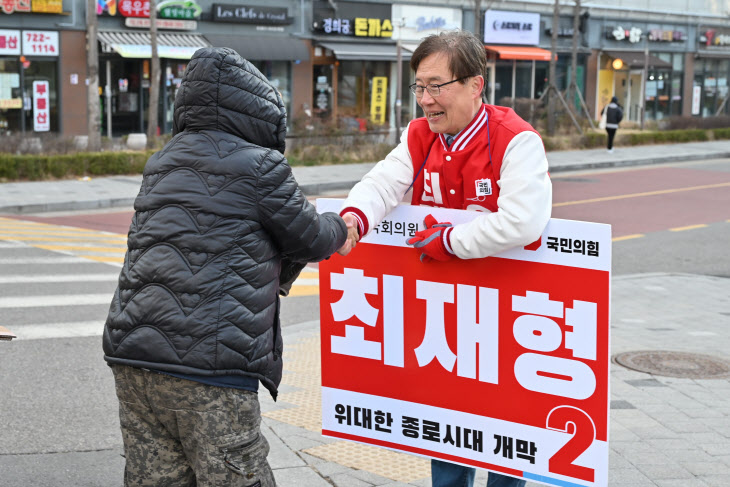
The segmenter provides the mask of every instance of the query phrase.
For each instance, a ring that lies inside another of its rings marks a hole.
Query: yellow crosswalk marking
[[[124,257],[99,256],[87,255],[80,255],[77,257],[80,257],[100,262],[111,263],[124,263]]]
[[[90,252],[109,253],[122,253],[126,252],[126,247],[90,247],[84,246],[62,245],[33,245],[36,247],[48,250],[52,250],[71,251],[75,250],[78,251]]]
[[[111,244],[126,245],[126,239],[121,238],[111,239],[103,235],[84,238],[76,237],[40,237],[20,236],[12,234],[6,235],[0,233],[0,239],[15,240],[38,242],[91,242],[105,244]]]

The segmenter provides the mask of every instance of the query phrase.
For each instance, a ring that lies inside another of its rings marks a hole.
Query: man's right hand
[[[348,233],[346,243],[337,251],[340,255],[344,256],[348,255],[354,248],[359,240],[359,236],[357,219],[355,217],[352,213],[347,213],[341,217],[345,221]]]

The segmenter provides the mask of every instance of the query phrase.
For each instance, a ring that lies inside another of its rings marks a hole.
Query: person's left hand
[[[344,245],[337,251],[340,255],[345,256],[349,254],[353,250],[360,238],[358,230],[358,226],[357,221],[355,217],[352,213],[346,213],[342,217],[346,224],[347,230],[348,232],[347,239]]]
[[[406,243],[422,251],[420,260],[425,263],[432,261],[430,260],[446,261],[450,260],[454,254],[450,247],[449,240],[449,235],[453,228],[452,224],[448,222],[439,222],[430,214],[424,219],[425,229],[420,231],[416,232],[414,237],[407,239]]]

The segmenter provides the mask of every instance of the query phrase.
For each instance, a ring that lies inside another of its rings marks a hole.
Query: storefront
[[[3,10],[0,20],[0,135],[58,133],[62,131],[61,108],[62,92],[60,80],[62,73],[59,61],[62,51],[62,34],[57,25],[62,18],[62,2],[19,0],[6,0],[0,6]],[[77,73],[75,78],[69,78],[69,82],[79,84],[79,77]]]
[[[296,74],[306,70],[308,75],[310,64],[310,43],[293,35],[292,29],[294,22],[294,18],[286,7],[232,4],[213,4],[211,10],[211,23],[203,27],[204,37],[215,47],[231,47],[258,68],[282,94],[290,121],[301,113],[302,93],[295,93],[293,79]]]
[[[694,63],[691,114],[704,117],[730,114],[728,82],[730,78],[730,29],[717,28],[704,26],[699,29],[698,46]]]
[[[621,24],[606,22],[603,29],[602,47],[597,54],[595,114],[599,114],[615,95],[624,109],[624,120],[640,122],[645,109],[645,120],[659,120],[674,115],[681,115],[682,109],[684,70],[688,36],[686,28],[645,24]]]
[[[99,59],[99,85],[103,95],[101,99],[101,111],[102,133],[111,136],[119,136],[131,133],[147,131],[151,73],[150,60],[152,53],[149,29],[149,1],[139,2],[121,1],[116,9],[115,2],[107,2],[100,14],[98,39],[100,44]],[[169,0],[157,4],[158,52],[160,60],[160,87],[158,119],[158,133],[169,133],[172,129],[174,99],[188,61],[195,51],[211,44],[201,35],[194,32],[198,26],[197,19],[203,9],[191,0]]]
[[[488,54],[488,68],[487,95],[490,103],[513,106],[515,98],[537,98],[544,88],[548,64],[550,60],[550,51],[539,47],[540,39],[540,14],[534,13],[487,10],[484,16],[484,41]]]
[[[368,124],[381,128],[391,121],[394,88],[393,63],[397,61],[397,47],[393,39],[393,25],[390,5],[358,2],[338,2],[336,12],[329,2],[315,1],[313,12],[313,32],[314,36],[312,114],[324,120],[335,120],[352,129],[366,130]],[[404,49],[400,52],[404,61],[410,59],[410,52]]]

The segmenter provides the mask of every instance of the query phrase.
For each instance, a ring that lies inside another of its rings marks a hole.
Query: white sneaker
[[[613,153],[614,151],[613,147],[612,149],[607,149],[608,154],[609,153]]]

